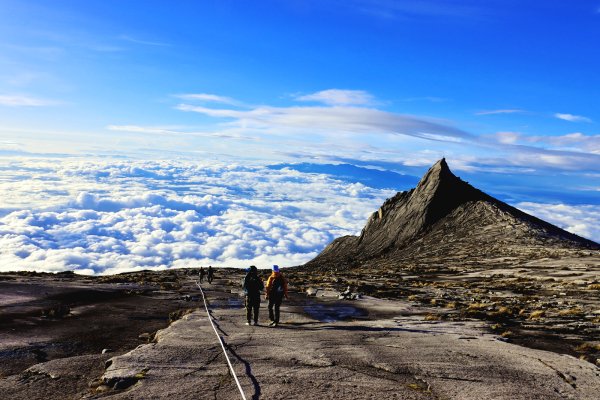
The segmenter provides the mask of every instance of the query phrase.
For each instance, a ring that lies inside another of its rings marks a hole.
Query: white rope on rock
[[[216,328],[213,322],[213,318],[209,311],[207,304],[205,295],[203,290],[198,281],[196,281],[196,284],[200,290],[203,300],[206,311],[211,325],[218,339],[221,346],[227,362],[231,372],[234,378],[240,392],[242,399],[246,400],[245,394],[234,370],[231,362],[227,353],[224,342],[222,338],[218,333]]]

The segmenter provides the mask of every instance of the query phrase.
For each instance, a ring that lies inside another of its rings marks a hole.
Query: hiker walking
[[[202,283],[205,275],[206,275],[206,272],[203,267],[201,267],[199,273],[199,282]]]
[[[287,287],[287,281],[279,270],[279,266],[273,264],[273,272],[269,277],[266,286],[266,297],[268,301],[269,318],[271,321],[270,326],[277,326],[280,319],[280,308],[283,298],[283,297],[288,298]]]
[[[262,279],[258,276],[258,272],[256,266],[252,265],[244,279],[243,287],[245,294],[245,299],[246,315],[247,321],[246,325],[250,325],[253,318],[254,325],[258,325],[258,320],[261,297],[261,291],[265,288]]]
[[[209,284],[213,284],[212,283],[214,276],[214,271],[211,265],[210,267],[209,265],[207,275],[207,279]]]

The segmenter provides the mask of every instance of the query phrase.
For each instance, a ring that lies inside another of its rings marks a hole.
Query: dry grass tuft
[[[429,314],[425,316],[424,320],[427,321],[437,321],[441,320],[441,316],[437,314]]]
[[[490,315],[497,317],[505,317],[512,316],[514,312],[514,310],[512,308],[504,306],[500,306],[497,311],[490,313]]]
[[[561,310],[557,313],[561,316],[579,316],[584,314],[584,310],[578,307],[574,308]]]
[[[530,314],[529,319],[540,319],[544,317],[545,317],[545,310],[538,310],[534,311]]]
[[[412,383],[405,385],[409,388],[416,391],[427,392],[429,392],[429,386],[424,383],[418,382],[420,383]]]
[[[473,311],[480,311],[490,306],[490,304],[482,303],[472,303],[468,305],[468,310]]]
[[[575,349],[578,353],[579,352],[600,351],[600,344],[595,344],[587,342],[576,347]]]

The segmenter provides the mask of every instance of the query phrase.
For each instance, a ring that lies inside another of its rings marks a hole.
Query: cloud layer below
[[[265,268],[275,263],[285,266],[298,265],[311,259],[335,237],[359,232],[370,213],[396,191],[366,186],[351,177],[312,172],[319,169],[303,167],[306,172],[294,169],[294,165],[271,167],[184,161],[144,161],[5,158],[0,165],[4,178],[0,183],[0,271],[17,270],[56,271],[73,270],[83,274],[114,273],[136,270],[206,265],[245,267],[252,264]],[[600,215],[594,206],[524,203],[519,207],[571,231],[595,240],[600,240]]]
[[[202,265],[235,266],[242,267],[254,264],[260,267],[267,267],[274,263],[286,266],[301,264],[311,259],[335,237],[359,232],[368,215],[393,191],[370,188],[360,183],[337,180],[322,174],[308,174],[285,168],[276,170],[261,166],[221,165],[186,162],[119,162],[64,160],[13,160],[5,169],[14,172],[0,186],[4,201],[0,213],[0,270],[17,270],[57,271],[73,269],[81,273],[112,273],[149,268],[164,268]]]

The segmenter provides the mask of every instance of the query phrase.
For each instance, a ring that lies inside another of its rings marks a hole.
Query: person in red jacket
[[[280,319],[280,308],[283,298],[288,298],[288,290],[287,281],[279,270],[279,266],[273,264],[273,272],[269,277],[266,286],[266,298],[268,302],[269,319],[271,320],[270,326],[277,326]]]

